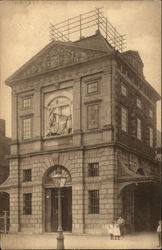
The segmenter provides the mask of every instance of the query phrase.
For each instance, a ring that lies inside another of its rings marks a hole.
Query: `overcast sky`
[[[0,2],[1,14],[0,12],[1,24],[1,39],[0,50],[1,60],[0,89],[0,118],[6,119],[6,125],[7,135],[11,137],[11,92],[9,87],[4,84],[4,80],[13,73],[36,53],[49,43],[49,23],[56,23],[94,9],[96,7],[103,7],[104,14],[108,19],[117,29],[122,34],[126,34],[126,42],[127,50],[138,50],[144,64],[144,74],[147,81],[161,94],[161,57],[160,59],[161,37],[161,4],[159,0],[145,1],[48,1],[6,1]],[[158,103],[157,114],[157,126],[160,130],[161,120],[160,102]]]

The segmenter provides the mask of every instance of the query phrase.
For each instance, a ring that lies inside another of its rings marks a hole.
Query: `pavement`
[[[161,249],[157,247],[158,243],[158,238],[156,233],[146,232],[141,233],[136,233],[125,236],[119,240],[112,240],[107,236],[99,236],[83,234],[84,235],[64,234],[64,241],[65,249],[123,249]],[[18,234],[1,234],[1,249],[4,250],[51,250],[57,248],[57,233],[35,234],[24,234],[20,233]]]

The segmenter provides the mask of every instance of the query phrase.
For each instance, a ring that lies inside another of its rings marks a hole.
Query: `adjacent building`
[[[5,121],[4,119],[0,119],[0,184],[1,184],[8,178],[9,174],[9,161],[7,158],[7,157],[10,153],[10,146],[11,138],[10,138],[6,136],[5,127]],[[3,215],[4,211],[8,211],[9,213],[9,197],[7,193],[5,192],[0,192],[0,215]]]
[[[107,225],[116,219],[121,215],[125,218],[127,231],[151,230],[155,228],[160,216],[160,176],[155,163],[156,129],[156,102],[160,99],[159,95],[145,79],[143,72],[143,63],[138,52],[130,50],[122,53],[114,49],[98,30],[95,35],[72,42],[53,41],[49,44],[11,76],[6,80],[6,84],[12,88],[12,138],[10,162],[10,178],[0,187],[10,194],[10,232],[57,232],[57,217],[58,213],[57,198],[57,189],[52,181],[51,175],[55,172],[57,167],[61,167],[63,173],[67,178],[66,184],[62,189],[62,206],[63,230],[75,233],[92,233],[103,234]]]

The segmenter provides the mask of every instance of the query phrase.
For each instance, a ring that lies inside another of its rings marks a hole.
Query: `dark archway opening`
[[[46,174],[44,179],[45,195],[45,231],[48,232],[57,232],[58,226],[58,189],[55,185],[55,184],[51,178],[51,175],[55,172],[58,165],[51,167]],[[61,205],[62,225],[63,231],[70,232],[72,231],[72,191],[71,176],[69,172],[65,167],[61,166],[62,175],[66,176],[66,182],[64,187],[61,187]]]
[[[10,213],[9,204],[9,194],[5,192],[0,192],[0,231],[3,232],[4,230],[4,214],[6,211],[7,215],[7,230],[9,230],[9,211]]]
[[[134,196],[135,197],[134,204],[134,223],[135,231],[149,231],[156,230],[160,216],[160,200],[161,202],[160,195],[160,188],[158,185],[151,183],[142,183],[137,186],[136,185]]]
[[[160,185],[158,185],[154,183],[147,182],[139,183],[127,185],[122,191],[122,202],[123,206],[122,211],[122,215],[124,218],[126,222],[126,232],[129,233],[134,231],[138,232],[143,231],[156,231],[157,226],[160,218],[160,207],[161,203],[160,192]]]

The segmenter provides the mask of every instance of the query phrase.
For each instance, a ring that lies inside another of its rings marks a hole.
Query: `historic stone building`
[[[121,215],[125,218],[127,230],[149,230],[154,229],[160,216],[159,176],[155,163],[156,125],[156,102],[160,99],[159,95],[144,78],[143,71],[143,63],[137,51],[128,51],[121,53],[113,48],[103,37],[99,31],[96,34],[79,40],[75,42],[65,42],[53,41],[49,44],[11,76],[6,80],[6,84],[12,88],[12,140],[10,162],[10,175],[7,181],[0,186],[10,195],[10,232],[53,232],[57,230],[57,190],[50,177],[58,165],[62,167],[62,173],[68,178],[63,190],[62,204],[63,230],[75,233],[92,233],[103,234],[107,225]]]

